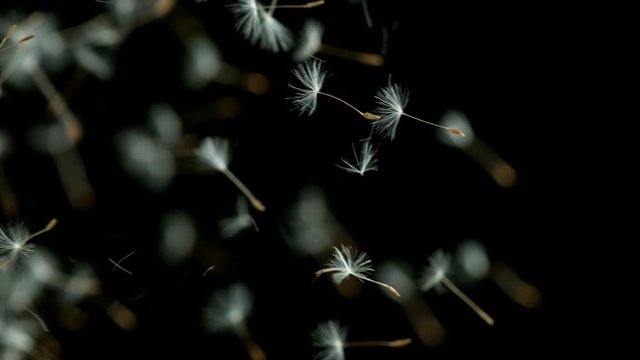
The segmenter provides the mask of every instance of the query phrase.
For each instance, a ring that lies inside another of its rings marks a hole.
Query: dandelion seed
[[[350,247],[342,245],[340,250],[336,246],[332,257],[324,269],[318,270],[315,274],[317,278],[326,273],[331,273],[332,280],[338,285],[342,283],[348,276],[354,276],[362,282],[367,281],[381,286],[387,289],[392,295],[399,297],[400,295],[393,286],[370,279],[368,275],[374,271],[371,265],[371,261],[364,252],[358,253]]]
[[[29,140],[32,147],[36,150],[44,153],[53,157],[64,191],[71,205],[77,209],[87,209],[93,205],[95,198],[95,193],[89,179],[81,156],[75,143],[68,137],[62,124],[56,123],[49,125],[37,125],[30,129],[29,136]]]
[[[377,160],[375,156],[377,149],[373,149],[373,147],[369,141],[363,143],[359,156],[357,153],[352,143],[352,146],[355,160],[356,161],[352,163],[345,159],[341,159],[344,165],[335,165],[341,168],[350,173],[354,173],[359,174],[362,176],[368,171],[373,171],[377,170],[377,165],[376,167]]]
[[[241,32],[244,36],[252,41],[257,40],[261,30],[261,17],[260,12],[262,8],[257,5],[257,0],[238,0],[237,3],[230,5],[229,7],[232,13],[237,16],[236,29]]]
[[[475,240],[467,240],[458,246],[456,254],[457,261],[466,276],[475,281],[483,280],[489,273],[491,263],[490,265],[489,258],[485,248],[481,243]]]
[[[289,212],[288,217],[288,233],[285,237],[290,245],[298,252],[317,257],[329,250],[335,238],[338,238],[343,233],[337,221],[333,216],[328,208],[325,197],[321,190],[315,187],[305,188],[300,195],[298,200]]]
[[[291,32],[263,8],[264,6],[258,4],[257,0],[238,0],[237,3],[230,5],[231,12],[237,17],[236,28],[242,35],[253,43],[259,43],[261,48],[275,52],[282,50],[286,51],[290,48],[293,42]]]
[[[21,321],[17,321],[9,321],[5,324],[0,323],[3,327],[0,335],[2,335],[2,344],[0,356],[3,359],[22,359],[26,357],[26,354],[33,354],[36,348],[38,332],[39,327],[35,327],[31,322]]]
[[[88,71],[100,80],[107,81],[113,76],[114,72],[113,64],[108,56],[87,45],[79,45],[73,49],[73,54],[77,62]]]
[[[224,238],[230,238],[236,235],[242,231],[253,226],[258,232],[258,228],[253,218],[250,214],[248,206],[244,198],[238,198],[236,205],[236,213],[233,217],[225,219],[221,221],[221,233]]]
[[[292,54],[293,59],[297,62],[303,62],[313,57],[316,53],[320,52],[327,55],[375,67],[382,66],[384,62],[384,57],[378,54],[356,51],[322,43],[323,28],[322,24],[315,20],[308,20],[304,24],[296,50]]]
[[[445,288],[450,290],[464,302],[474,311],[489,325],[493,325],[495,320],[490,316],[457,287],[447,276],[450,268],[450,257],[440,250],[437,250],[429,260],[429,264],[421,281],[422,283],[422,290],[427,291],[434,287],[441,291]]]
[[[35,12],[21,22],[15,31],[15,38],[22,39],[17,41],[23,44],[25,38],[32,39],[27,46],[21,47],[21,52],[15,56],[9,58],[5,69],[0,75],[0,86],[6,80],[18,86],[27,87],[34,83],[38,89],[47,100],[50,108],[64,127],[66,135],[76,143],[83,137],[83,130],[80,122],[68,105],[61,93],[57,90],[47,73],[48,71],[59,70],[65,63],[68,53],[68,46],[58,30],[56,23],[53,17],[39,12]],[[1,64],[5,57],[0,57]],[[13,41],[11,37],[8,41]]]
[[[313,342],[313,346],[318,347],[321,349],[316,356],[317,359],[326,360],[342,360],[345,358],[344,353],[344,346],[347,336],[347,330],[336,321],[327,321],[329,322],[319,324],[315,330],[311,334]]]
[[[186,85],[193,90],[200,90],[217,76],[221,69],[222,65],[219,52],[216,46],[209,38],[202,36],[196,36],[189,39],[185,45],[187,54],[183,72]]]
[[[313,345],[321,349],[316,355],[316,359],[327,360],[342,360],[345,358],[344,349],[348,347],[390,347],[394,348],[406,346],[413,341],[409,338],[387,341],[353,341],[347,342],[347,329],[334,320],[326,322],[319,324],[311,334]]]
[[[360,115],[369,120],[376,120],[381,118],[377,115],[361,111],[346,101],[336,96],[321,91],[322,86],[327,73],[321,61],[315,59],[298,65],[297,69],[293,69],[293,74],[301,84],[301,88],[292,85],[288,85],[297,91],[295,95],[290,98],[294,105],[294,110],[298,110],[301,115],[310,115],[315,111],[317,104],[317,98],[319,94],[323,95],[338,101],[349,107]]]
[[[253,360],[262,360],[266,359],[266,355],[259,345],[253,339],[246,325],[246,319],[252,310],[253,304],[253,296],[250,290],[246,285],[240,283],[236,283],[224,289],[218,290],[210,301],[205,310],[205,320],[207,328],[213,332],[220,332],[222,331],[235,333],[243,342]]]
[[[228,179],[234,183],[243,194],[247,197],[254,208],[259,211],[265,211],[266,209],[262,202],[254,196],[252,192],[235,175],[227,168],[230,160],[230,153],[228,140],[220,138],[214,138],[206,137],[195,153],[198,159],[208,166],[215,170],[222,172]]]
[[[403,294],[402,298],[394,298],[399,304],[414,330],[415,333],[422,343],[430,347],[434,347],[439,345],[443,342],[445,335],[444,328],[440,322],[434,315],[432,311],[421,295],[417,286],[416,282],[411,273],[409,264],[394,262],[385,262],[379,266],[378,271],[380,280],[387,283],[393,283],[397,290]]]
[[[194,222],[188,214],[181,211],[173,211],[163,216],[161,227],[161,242],[160,251],[163,259],[167,262],[174,265],[178,264],[185,260],[191,253],[196,242],[197,238],[197,231]]]
[[[317,97],[323,85],[323,83],[327,73],[322,62],[314,60],[298,65],[298,68],[293,70],[294,75],[302,85],[301,87],[290,86],[298,92],[291,98],[294,105],[294,109],[299,111],[301,115],[311,115],[315,110],[317,106]]]
[[[504,188],[509,188],[514,186],[517,180],[517,174],[514,168],[497,154],[492,148],[475,135],[470,123],[467,118],[462,112],[456,111],[447,111],[440,120],[440,124],[447,127],[454,127],[460,129],[465,133],[466,137],[461,137],[442,132],[439,134],[439,140],[446,145],[461,149],[483,167],[486,171],[498,185]]]
[[[11,268],[20,261],[26,259],[35,249],[35,245],[27,243],[32,239],[53,229],[57,223],[57,219],[52,219],[45,228],[31,234],[25,224],[21,222],[4,226],[0,226],[0,268]]]
[[[301,31],[299,45],[293,53],[292,56],[296,62],[303,62],[314,56],[319,51],[322,46],[322,39],[324,28],[322,24],[316,20],[310,19],[305,22]]]
[[[146,132],[136,129],[129,129],[118,134],[115,140],[118,147],[125,171],[145,186],[151,191],[160,192],[166,189],[170,184],[176,173],[176,165],[171,151],[164,143],[157,140]]]
[[[244,324],[253,307],[253,296],[251,291],[245,284],[235,283],[228,287],[220,290],[216,292],[205,310],[205,318],[208,329],[214,332],[227,331],[234,331],[235,328]]]
[[[119,327],[125,331],[133,331],[137,326],[138,322],[138,318],[136,314],[130,309],[123,304],[116,300],[112,303],[111,303],[107,309],[107,314],[114,323]]]
[[[526,308],[533,308],[539,305],[541,295],[539,289],[533,285],[521,279],[519,275],[508,265],[500,262],[491,262],[483,244],[475,240],[468,240],[459,245],[457,251],[457,260],[465,274],[472,280],[477,281],[487,278],[491,280],[510,298],[515,302]]]
[[[96,276],[92,267],[85,263],[80,263],[74,267],[73,272],[67,277],[65,283],[60,287],[64,290],[63,297],[65,303],[76,303],[88,296],[95,296],[101,292],[101,287],[100,282]]]
[[[220,138],[214,138],[207,137],[204,140],[196,151],[196,156],[207,165],[216,170],[222,172],[227,170],[230,159],[230,152],[228,140]]]
[[[168,147],[175,146],[180,140],[182,133],[182,125],[180,117],[169,104],[155,104],[149,109],[148,118],[149,127],[152,129],[156,137],[160,142]]]
[[[380,114],[381,118],[373,123],[374,129],[383,136],[392,139],[395,137],[396,130],[400,120],[403,115],[412,119],[437,127],[444,129],[455,135],[464,136],[463,132],[456,128],[444,126],[420,119],[411,115],[405,113],[403,109],[407,106],[409,99],[409,92],[398,84],[391,83],[379,90],[375,97],[378,106],[375,110],[376,114]]]
[[[171,11],[175,5],[175,0],[115,0],[107,2],[102,1],[109,5],[108,9],[115,21],[119,24],[124,26],[135,27],[140,26],[155,19],[163,17]]]

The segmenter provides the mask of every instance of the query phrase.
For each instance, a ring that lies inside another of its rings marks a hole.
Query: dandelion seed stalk
[[[356,341],[344,342],[343,345],[345,348],[348,347],[386,347],[397,348],[406,346],[412,343],[412,338],[402,338],[404,339],[399,339],[391,341]]]
[[[325,54],[361,63],[367,65],[375,67],[379,67],[383,65],[384,61],[384,57],[380,55],[366,52],[359,52],[330,45],[326,44],[321,44],[319,51]]]
[[[51,108],[61,121],[68,138],[77,143],[83,136],[83,131],[79,121],[75,115],[70,109],[64,98],[55,87],[47,75],[40,66],[36,64],[30,74],[36,85],[48,101]]]
[[[32,234],[27,238],[23,242],[26,243],[34,238],[47,232],[52,230],[57,224],[57,219],[53,218],[55,219],[50,220],[48,224],[42,229]]]
[[[517,174],[514,168],[497,154],[494,150],[477,137],[474,137],[470,144],[464,147],[463,150],[485,169],[487,172],[498,185],[504,188],[509,188],[514,186],[517,180]]]
[[[254,208],[259,211],[263,212],[267,209],[262,202],[257,198],[253,194],[244,184],[234,173],[227,169],[223,169],[222,171],[225,176],[236,185],[241,192],[246,196]]]
[[[266,355],[263,349],[259,345],[253,338],[245,325],[242,323],[235,327],[235,331],[237,335],[241,340],[245,346],[252,360],[266,360]]]
[[[265,5],[264,8],[268,8],[270,12],[269,15],[271,15],[274,13],[270,10],[273,9],[305,9],[314,8],[322,5],[326,2],[324,0],[314,1],[309,2],[304,4],[282,5],[277,5],[277,0],[273,0],[271,4],[269,5]]]
[[[456,295],[464,302],[484,320],[490,326],[494,324],[494,319],[483,310],[474,302],[463,292],[452,282],[444,275],[441,280],[442,284],[444,285]]]
[[[95,199],[95,193],[88,179],[87,173],[78,149],[73,145],[68,149],[60,153],[52,153],[65,193],[71,205],[77,209],[85,209],[91,206]]]
[[[315,272],[316,278],[326,273],[332,273],[332,280],[338,285],[348,277],[352,275],[362,281],[367,281],[376,284],[385,288],[394,296],[399,297],[400,295],[396,289],[389,285],[369,278],[366,275],[374,271],[371,265],[371,261],[364,252],[359,253],[350,247],[342,245],[340,249],[334,246],[334,253],[326,268],[321,269]]]
[[[344,104],[352,109],[362,116],[366,119],[374,121],[380,119],[380,116],[367,112],[363,112],[348,102],[336,96],[320,91],[317,92],[317,93],[328,97],[338,101]]]
[[[402,115],[403,115],[410,118],[424,123],[433,126],[444,129],[455,135],[461,136],[465,136],[465,134],[460,130],[456,128],[443,126],[438,124],[421,119],[403,112]]]

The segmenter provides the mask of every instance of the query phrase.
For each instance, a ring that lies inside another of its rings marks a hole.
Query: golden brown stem
[[[235,329],[237,335],[241,340],[244,344],[252,360],[266,360],[266,354],[253,338],[247,328],[244,324],[239,324]]]
[[[42,69],[39,65],[36,65],[30,73],[33,80],[36,85],[47,100],[54,113],[61,121],[66,133],[67,137],[75,143],[79,142],[83,136],[83,131],[80,122],[75,115],[70,109],[64,98],[58,91],[53,84],[46,73]]]
[[[272,17],[274,13],[277,6],[277,0],[272,0],[270,5],[269,5],[267,13],[268,13],[268,15]]]
[[[517,174],[514,168],[497,154],[496,152],[476,136],[469,145],[464,147],[463,150],[485,169],[485,170],[500,187],[507,188],[513,187],[517,181]]]
[[[452,282],[445,276],[442,280],[442,283],[450,290],[462,300],[484,320],[490,326],[494,324],[494,319],[490,316],[483,310],[465,294]]]
[[[502,263],[496,263],[491,266],[490,278],[500,287],[500,289],[504,292],[514,301],[526,308],[536,308],[540,303],[542,295],[539,289],[533,285],[521,279],[516,272],[507,265]]]
[[[378,67],[382,66],[384,63],[384,58],[382,55],[365,52],[359,52],[330,45],[325,44],[321,44],[319,51],[327,55],[361,63],[369,66]]]
[[[434,123],[424,120],[408,114],[404,113],[403,114],[403,115],[415,120],[434,126],[440,128],[444,129],[455,135],[460,136],[465,136],[465,134],[460,130],[456,128],[451,127],[447,127]]]
[[[399,339],[391,341],[365,341],[345,342],[343,347],[389,347],[396,348],[403,347],[408,345],[412,342],[412,338],[402,338],[404,339]]]
[[[380,116],[367,112],[363,112],[358,109],[357,108],[346,101],[338,97],[324,92],[318,91],[318,95],[319,94],[329,97],[342,103],[349,107],[355,111],[366,119],[371,120],[376,120],[380,119]]]
[[[55,219],[50,220],[46,227],[30,235],[23,243],[26,243],[36,237],[47,232],[52,230],[57,224],[57,219],[53,218]]]
[[[240,179],[235,176],[230,170],[226,169],[222,171],[236,186],[248,199],[254,208],[259,211],[263,212],[267,209],[262,202],[257,198],[253,194],[244,184]]]
[[[393,295],[397,297],[401,297],[400,296],[399,292],[393,287],[385,283],[379,282],[362,275],[352,273],[349,274],[361,280],[370,282],[378,285],[383,287],[389,291]],[[324,268],[315,272],[315,276],[318,277],[326,273],[338,271],[343,271],[342,269],[336,268]]]
[[[317,1],[312,1],[304,4],[290,5],[278,5],[273,3],[277,3],[277,1],[273,1],[271,5],[265,6],[264,7],[270,9],[268,10],[275,9],[305,9],[317,7],[322,5],[326,2],[324,0],[321,0]],[[269,13],[270,16],[273,13]]]

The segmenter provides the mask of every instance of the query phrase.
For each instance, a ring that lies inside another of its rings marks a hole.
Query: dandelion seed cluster
[[[451,296],[456,294],[488,324],[526,327],[509,320],[541,305],[542,293],[515,264],[507,265],[509,252],[492,242],[461,242],[478,228],[493,235],[463,207],[487,193],[502,201],[516,174],[496,173],[509,156],[499,157],[478,136],[499,140],[503,133],[489,133],[480,123],[475,132],[456,102],[431,104],[417,67],[402,50],[408,41],[403,25],[414,29],[401,5],[361,1],[234,1],[110,0],[68,5],[9,1],[0,16],[0,359],[142,358],[164,356],[187,358],[281,358],[356,359],[376,355],[392,358],[430,357],[438,345],[448,352],[452,344],[488,342],[487,349],[512,338],[500,328],[486,326]],[[475,167],[455,151],[459,148],[482,166]],[[464,244],[453,258],[456,244]]]

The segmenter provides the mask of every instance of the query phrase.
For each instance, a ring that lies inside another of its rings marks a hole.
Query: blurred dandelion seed
[[[347,329],[339,324],[335,319],[327,322],[319,324],[311,333],[313,345],[321,350],[316,354],[315,358],[323,360],[342,360],[345,358],[344,349],[348,347],[389,347],[396,348],[408,345],[413,341],[409,338],[400,339],[389,341],[346,341],[347,337]]]
[[[161,225],[161,240],[160,253],[165,262],[174,265],[181,264],[192,252],[197,239],[197,232],[196,227],[192,219],[187,213],[180,211],[172,211],[163,217]]]
[[[226,288],[217,291],[212,298],[205,310],[205,320],[207,328],[213,332],[218,332],[225,331],[234,333],[241,339],[247,350],[252,360],[265,360],[266,356],[263,350],[255,341],[251,335],[246,325],[246,319],[251,312],[253,307],[253,295],[250,290],[245,284],[239,283],[235,283]]]
[[[378,149],[374,149],[370,142],[368,140],[362,144],[360,155],[356,152],[354,144],[352,144],[355,162],[351,163],[346,159],[341,159],[344,165],[337,164],[338,167],[350,173],[354,173],[359,174],[362,176],[368,171],[377,171],[377,165],[376,167],[377,160],[375,157],[377,150]]]
[[[17,46],[23,44],[28,40],[33,40],[9,61],[7,67],[0,76],[0,87],[5,80],[12,81],[18,85],[24,85],[30,79],[47,101],[48,106],[63,126],[67,135],[72,141],[77,142],[83,137],[83,130],[80,122],[73,111],[69,107],[65,99],[56,88],[45,70],[58,69],[66,60],[68,46],[58,30],[54,17],[48,14],[34,11],[17,26],[10,29],[11,34],[15,34],[19,38],[16,42],[7,36],[5,41],[13,43],[8,47]]]
[[[362,112],[354,106],[346,101],[334,95],[321,91],[322,86],[327,73],[321,61],[314,59],[298,65],[297,69],[293,69],[293,74],[301,84],[301,88],[289,84],[290,87],[296,90],[296,94],[289,98],[292,100],[295,110],[299,111],[301,115],[312,115],[317,106],[317,98],[319,94],[326,96],[342,103],[350,108],[366,119],[371,120],[380,120],[380,116],[367,112]]]
[[[465,294],[447,277],[450,267],[450,257],[441,250],[437,250],[430,258],[428,267],[426,269],[422,279],[422,290],[427,291],[435,287],[439,290],[446,288],[450,290],[464,302],[479,316],[489,325],[494,325],[494,319],[483,310]]]
[[[394,284],[398,291],[403,294],[403,298],[394,298],[399,304],[417,336],[422,343],[430,347],[434,347],[440,345],[444,341],[445,333],[443,326],[433,313],[428,305],[420,294],[414,278],[411,274],[410,266],[404,263],[390,262],[385,262],[379,266],[379,274],[381,281]]]
[[[403,115],[410,118],[448,131],[452,134],[464,137],[464,133],[457,128],[444,126],[415,117],[404,112],[404,108],[407,106],[409,99],[409,91],[397,84],[389,83],[388,85],[379,90],[375,97],[378,105],[375,110],[376,114],[380,114],[381,118],[373,123],[374,129],[384,137],[389,137],[392,141],[395,136],[396,130],[400,120]]]
[[[249,212],[249,209],[245,199],[241,197],[236,201],[236,214],[232,217],[223,219],[220,223],[221,227],[221,233],[224,238],[229,238],[233,237],[242,231],[252,226],[254,227],[256,231],[259,231],[257,224]]]
[[[389,285],[381,282],[375,281],[367,276],[374,271],[371,265],[371,261],[364,252],[359,253],[348,246],[341,245],[341,250],[334,246],[334,252],[330,260],[323,269],[316,271],[315,275],[318,277],[326,273],[331,273],[332,280],[338,285],[342,283],[348,276],[354,276],[362,282],[367,281],[381,286],[385,288],[396,297],[400,296],[396,289]]]
[[[176,173],[176,166],[173,155],[166,141],[162,141],[162,136],[158,139],[139,129],[127,129],[116,135],[116,141],[124,170],[139,181],[150,190],[157,192],[165,190],[170,184]]]
[[[462,150],[479,164],[492,178],[498,185],[504,188],[510,188],[514,186],[517,181],[517,174],[514,168],[481,139],[476,136],[467,117],[461,111],[448,111],[440,118],[440,124],[447,127],[455,127],[465,133],[465,137],[454,136],[453,134],[443,132],[438,134],[439,140],[446,145],[458,148]]]
[[[263,203],[253,195],[253,194],[236,175],[227,168],[230,161],[230,152],[228,139],[216,138],[207,137],[203,141],[200,146],[194,153],[201,162],[215,170],[220,171],[246,196],[254,208],[259,211],[264,212],[266,209]]]
[[[47,154],[53,157],[63,189],[71,205],[77,209],[86,209],[92,206],[95,200],[95,192],[88,178],[88,174],[77,146],[67,135],[63,127],[59,122],[48,126],[44,125],[34,126],[31,130],[29,135],[32,146],[37,150]]]
[[[57,225],[57,219],[52,219],[43,229],[31,234],[25,224],[21,222],[4,226],[0,226],[0,268],[11,268],[21,260],[27,258],[35,249],[35,245],[27,243],[36,237],[52,230]]]
[[[380,55],[366,52],[360,52],[322,43],[322,39],[324,28],[322,24],[315,20],[311,19],[306,21],[302,29],[297,47],[292,54],[293,59],[297,62],[303,62],[313,57],[316,53],[320,52],[327,55],[376,67],[382,66],[384,62],[384,57]]]
[[[466,276],[475,281],[482,280],[488,278],[494,282],[510,299],[526,308],[534,308],[539,305],[541,297],[540,289],[525,281],[509,266],[501,262],[492,262],[489,257],[483,244],[476,240],[467,240],[459,245],[457,251],[457,258]]]

